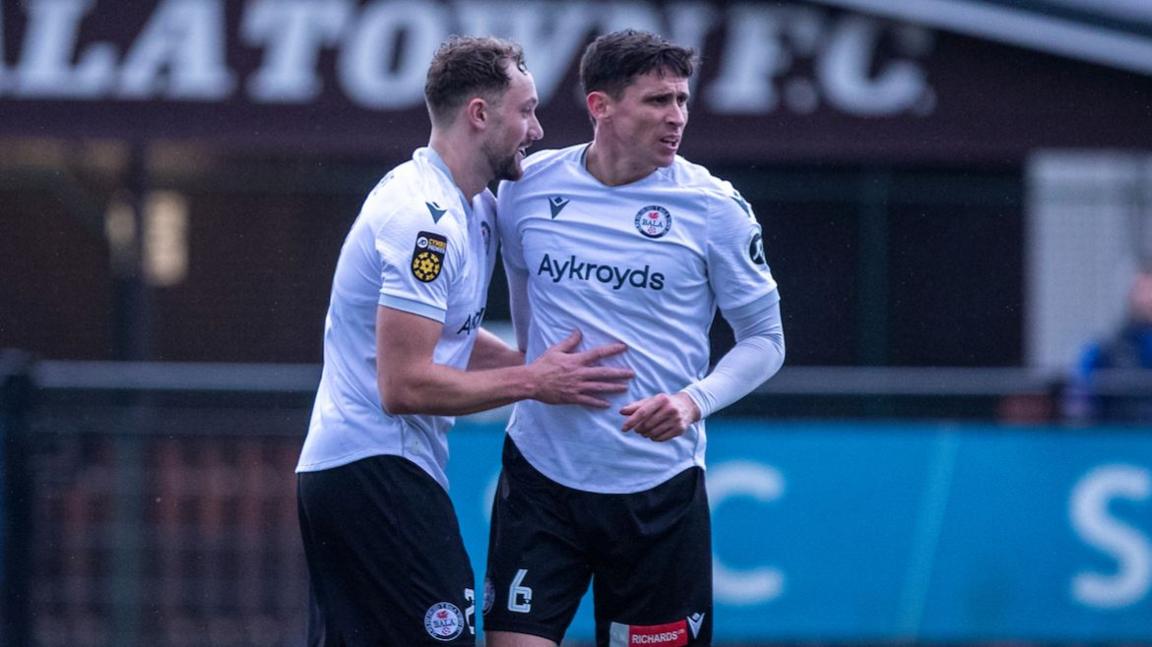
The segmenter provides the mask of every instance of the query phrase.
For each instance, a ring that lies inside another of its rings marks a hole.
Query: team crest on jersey
[[[439,276],[443,265],[443,260],[447,250],[447,239],[443,236],[434,233],[421,231],[417,237],[412,259],[411,268],[413,275],[419,280],[426,283],[433,281]]]
[[[465,623],[463,616],[459,608],[450,602],[440,602],[431,606],[425,614],[424,621],[425,629],[434,639],[447,642],[459,637],[463,632]]]
[[[634,219],[634,224],[637,230],[646,237],[654,239],[661,238],[670,230],[672,223],[672,218],[667,209],[658,205],[648,205],[638,211]]]

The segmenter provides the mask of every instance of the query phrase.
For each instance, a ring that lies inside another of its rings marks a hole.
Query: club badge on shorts
[[[443,265],[443,260],[447,250],[447,239],[443,236],[429,232],[422,231],[418,233],[412,258],[411,269],[414,277],[425,283],[433,281],[439,276]]]
[[[483,614],[487,615],[493,606],[495,601],[495,589],[490,577],[486,576],[484,582],[483,605]]]
[[[450,602],[440,602],[431,606],[426,613],[424,619],[424,625],[426,630],[434,639],[446,642],[454,640],[463,633],[465,623],[463,616],[459,608]]]
[[[672,223],[672,218],[668,210],[658,205],[649,205],[641,208],[637,213],[634,219],[634,225],[639,232],[646,237],[654,239],[661,238],[670,230]]]

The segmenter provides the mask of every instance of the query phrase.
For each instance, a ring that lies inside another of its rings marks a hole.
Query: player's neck
[[[588,148],[585,158],[585,165],[589,173],[604,185],[611,186],[618,186],[632,183],[646,177],[656,170],[656,167],[635,162],[620,150],[615,150],[611,145],[596,139]]]
[[[487,164],[478,163],[476,157],[479,153],[471,143],[454,141],[452,137],[439,134],[434,131],[430,139],[428,146],[438,154],[451,173],[453,180],[469,202],[486,187],[491,178],[486,173]]]

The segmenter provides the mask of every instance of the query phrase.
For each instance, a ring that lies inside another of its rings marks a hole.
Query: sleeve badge
[[[412,258],[411,269],[415,278],[422,282],[428,283],[437,279],[443,266],[443,260],[447,250],[447,239],[443,236],[430,232],[420,231],[416,240]]]
[[[748,255],[753,264],[760,266],[767,266],[767,262],[764,248],[762,232],[760,227],[756,226],[753,232],[748,248]]]

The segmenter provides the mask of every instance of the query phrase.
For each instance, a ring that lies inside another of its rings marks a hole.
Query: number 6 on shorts
[[[519,569],[516,574],[509,587],[508,606],[508,611],[519,613],[528,613],[531,611],[532,589],[521,584],[527,573],[527,569]]]

